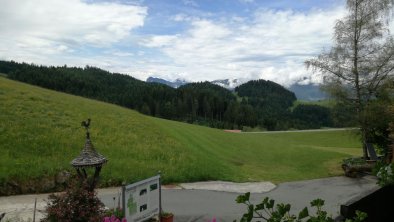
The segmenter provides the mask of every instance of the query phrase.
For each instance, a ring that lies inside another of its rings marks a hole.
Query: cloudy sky
[[[150,76],[173,80],[177,78],[195,81],[235,78],[269,79],[285,85],[302,80],[316,82],[319,78],[306,70],[303,64],[304,60],[317,55],[325,48],[329,48],[332,42],[333,27],[336,20],[345,15],[344,0],[107,0],[0,0],[0,59],[48,65],[59,65],[78,66],[93,65],[114,72],[128,74],[142,80]]]

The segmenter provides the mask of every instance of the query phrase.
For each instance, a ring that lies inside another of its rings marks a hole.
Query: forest
[[[293,106],[297,99],[294,93],[274,82],[263,80],[253,80],[237,87],[232,91],[208,82],[200,82],[187,84],[175,89],[160,83],[148,83],[123,74],[113,73],[91,66],[87,66],[83,68],[62,66],[57,67],[13,62],[15,61],[0,61],[0,73],[6,74],[8,78],[50,89],[119,105],[128,108],[136,110],[147,115],[223,129],[243,129],[258,128],[264,130],[311,129],[324,127],[351,126],[352,122],[348,117],[351,116],[347,110],[347,122],[337,120],[343,118],[342,113],[335,109],[324,106],[304,104]]]

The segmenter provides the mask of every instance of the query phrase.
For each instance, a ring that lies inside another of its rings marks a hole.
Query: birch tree
[[[381,89],[392,77],[394,73],[394,41],[388,28],[392,17],[392,12],[394,0],[347,0],[346,5],[347,11],[347,15],[343,18],[337,21],[334,30],[334,45],[329,51],[325,51],[317,57],[306,61],[307,68],[323,74],[325,86],[332,90],[327,90],[333,97],[354,107],[360,129],[363,146],[363,152],[364,158],[368,158],[366,146],[368,125],[364,114],[369,103],[378,97],[378,93]]]

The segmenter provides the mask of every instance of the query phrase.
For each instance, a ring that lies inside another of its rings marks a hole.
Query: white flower
[[[391,176],[392,174],[392,164],[391,164],[387,166],[386,169],[388,176]]]

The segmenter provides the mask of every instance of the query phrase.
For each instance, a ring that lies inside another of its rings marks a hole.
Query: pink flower
[[[127,222],[127,219],[125,218],[123,218],[121,222]]]
[[[216,218],[214,217],[212,221],[212,222],[216,222]]]
[[[111,222],[110,219],[110,217],[105,217],[104,220],[104,222]]]
[[[111,218],[111,222],[116,222],[116,218],[117,219],[115,215],[112,215]]]

